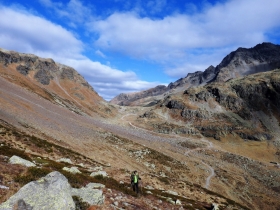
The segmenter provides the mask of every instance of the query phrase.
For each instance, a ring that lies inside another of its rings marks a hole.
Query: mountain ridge
[[[3,66],[0,68],[0,72],[3,78],[6,78],[16,84],[23,86],[33,92],[51,101],[82,115],[97,115],[107,116],[108,112],[112,112],[105,102],[85,79],[73,68],[56,62],[50,58],[41,58],[35,55],[22,53],[0,49],[0,62]]]
[[[221,63],[215,67],[211,65],[204,71],[198,71],[193,73],[189,73],[186,77],[178,79],[177,81],[170,83],[162,92],[158,91],[157,98],[153,98],[153,95],[144,93],[150,92],[150,89],[136,93],[132,93],[128,94],[122,93],[122,97],[117,96],[109,102],[113,104],[131,106],[137,105],[156,104],[160,95],[169,94],[177,91],[181,88],[187,89],[187,88],[204,85],[213,82],[224,82],[231,79],[238,77],[245,76],[250,74],[272,70],[280,67],[280,45],[276,45],[271,43],[264,42],[264,43],[256,45],[255,47],[249,48],[243,48],[241,47],[234,51],[230,53],[222,59]],[[124,97],[125,95],[128,96],[129,100]]]

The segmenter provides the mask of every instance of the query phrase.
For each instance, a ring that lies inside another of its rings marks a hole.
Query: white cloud
[[[139,80],[136,74],[130,71],[126,72],[121,71],[102,64],[98,62],[94,62],[88,59],[84,59],[80,60],[68,59],[63,61],[68,65],[73,67],[84,76],[86,77],[89,82],[95,89],[98,93],[102,95],[105,99],[109,100],[115,96],[121,93],[128,92],[134,92],[147,89],[155,86],[159,84],[158,82],[150,82]]]
[[[60,26],[52,23],[40,17],[35,16],[27,13],[23,11],[18,11],[3,7],[0,10],[1,17],[0,20],[0,43],[1,47],[18,51],[23,52],[34,53],[41,56],[52,55],[61,55],[70,57],[74,56],[78,57],[83,49],[83,43],[74,37],[73,34],[66,30]]]
[[[86,79],[100,95],[107,99],[110,99],[118,94],[122,92],[142,90],[143,89],[154,86],[155,83],[151,83],[139,80],[136,74],[131,71],[125,72],[110,67],[97,62],[93,62],[82,54],[85,45],[71,33],[64,28],[40,17],[28,13],[28,12],[20,10],[16,10],[5,7],[0,7],[0,12],[1,16],[0,21],[0,47],[6,49],[26,53],[31,53],[43,57],[53,58],[57,62],[70,66],[76,69],[79,73],[83,75]],[[100,55],[104,55],[102,52],[97,50]]]
[[[141,17],[137,14],[132,12],[128,13],[115,13],[103,20],[97,20],[88,25],[93,31],[98,33],[99,37],[95,44],[101,49],[111,51],[119,52],[138,59],[147,59],[164,65],[168,67],[176,65],[180,66],[186,63],[195,63],[189,58],[196,58],[191,54],[194,48],[196,51],[215,48],[215,53],[222,54],[218,49],[227,48],[233,50],[240,46],[245,47],[250,47],[267,40],[267,31],[280,26],[280,0],[272,0],[268,2],[264,0],[231,0],[223,3],[219,3],[214,5],[209,5],[199,13],[192,13],[192,15],[182,14],[176,14],[160,19],[153,19],[145,17]],[[211,57],[210,52],[207,56]]]

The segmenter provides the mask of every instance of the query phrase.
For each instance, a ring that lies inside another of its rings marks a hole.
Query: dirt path
[[[60,84],[59,79],[58,80],[57,75],[54,80],[60,89],[68,96],[78,104],[81,106],[82,106],[79,102],[72,97]]]
[[[211,183],[211,179],[215,176],[215,173],[214,168],[203,161],[199,159],[198,158],[199,162],[200,162],[209,168],[210,172],[210,174],[206,179],[205,184],[205,188],[208,189]],[[184,153],[184,155],[188,156],[192,153],[198,151],[205,150],[209,150],[213,149],[213,143],[205,139],[200,140],[208,144],[209,145],[205,148],[197,148],[189,150]],[[124,118],[131,115],[137,115],[135,114],[127,114],[123,116],[122,115],[121,120],[125,121],[131,126],[135,129],[137,129],[150,133],[150,134],[154,133],[158,134],[155,132],[151,131],[138,127],[134,125],[129,121]]]

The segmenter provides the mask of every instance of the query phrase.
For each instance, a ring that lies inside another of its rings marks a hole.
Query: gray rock
[[[165,193],[177,196],[178,194],[179,193],[169,190],[163,192],[165,192]]]
[[[103,167],[102,166],[99,166],[92,168],[89,170],[96,171],[102,171],[103,169]]]
[[[212,210],[219,210],[219,208],[218,204],[213,203],[212,206]]]
[[[0,185],[0,189],[8,189],[10,188],[3,185]]]
[[[77,167],[73,167],[69,168],[68,167],[64,167],[63,170],[67,171],[74,174],[79,173],[81,173]]]
[[[9,163],[12,164],[18,164],[28,167],[33,167],[37,166],[33,163],[27,160],[26,160],[14,155],[15,156],[13,156],[9,159]]]
[[[104,203],[104,200],[105,198],[103,194],[102,190],[97,189],[93,188],[95,187],[95,184],[94,183],[90,183],[85,187],[79,189],[75,188],[73,188],[71,192],[72,194],[72,196],[76,196],[80,197],[83,201],[84,202],[86,202],[91,205],[100,205]]]
[[[63,175],[58,172],[52,172],[44,177],[36,181],[31,182],[22,187],[19,191],[8,200],[0,205],[0,210],[13,210],[17,206],[23,206],[23,209],[29,210],[47,210],[51,209],[70,210],[75,210],[75,205],[72,198],[71,191],[71,187],[68,182],[68,181]]]
[[[167,198],[166,201],[172,204],[175,204],[175,200],[174,202],[172,198]]]
[[[155,189],[151,186],[148,185],[144,187],[145,189],[149,190],[153,190]]]
[[[27,66],[20,65],[16,67],[17,71],[24,75],[28,75],[28,74],[30,70],[31,69]]]
[[[98,183],[90,183],[85,187],[88,187],[94,189],[98,189],[105,188],[105,185]],[[109,188],[108,191],[110,190]]]
[[[68,158],[62,158],[57,161],[59,162],[63,162],[71,164],[73,164],[71,160]]]
[[[104,171],[99,171],[97,172],[93,172],[89,175],[93,177],[95,176],[102,175],[104,177],[108,177],[108,174]]]
[[[177,205],[182,205],[181,201],[178,199],[177,199],[175,203]]]

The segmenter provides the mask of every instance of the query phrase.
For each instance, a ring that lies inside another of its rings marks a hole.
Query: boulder
[[[58,160],[58,162],[62,162],[66,163],[73,164],[71,160],[72,159],[66,158],[62,158]]]
[[[19,191],[8,200],[0,205],[0,210],[12,210],[16,209],[37,210],[47,210],[51,209],[70,210],[75,210],[75,205],[73,199],[72,200],[71,188],[65,176],[58,172],[52,172],[44,177],[36,181],[31,182],[22,187]]]
[[[175,201],[176,206],[177,205],[182,205],[181,201],[178,199]]]
[[[86,202],[91,205],[100,205],[104,203],[104,200],[105,198],[103,194],[102,190],[96,189],[95,188],[97,185],[94,183],[89,183],[87,186],[79,189],[73,188],[71,192],[72,192],[72,196],[76,196],[80,197],[83,201],[84,202]],[[105,186],[100,185],[98,185],[102,188]]]
[[[102,175],[104,177],[108,177],[108,174],[104,171],[99,171],[97,172],[93,172],[89,175],[93,177],[95,176]]]
[[[63,170],[67,171],[74,174],[79,173],[81,173],[77,167],[73,167],[69,168],[68,167],[64,167]]]
[[[213,203],[212,206],[212,210],[219,210],[219,208],[218,204]]]
[[[94,189],[98,189],[105,188],[105,185],[98,183],[89,183],[86,187]]]
[[[155,189],[151,186],[148,185],[144,187],[145,189],[149,190],[153,190]]]
[[[37,166],[33,163],[27,160],[26,160],[14,155],[15,156],[13,156],[9,159],[9,163],[12,164],[18,164],[28,167],[33,167]]]
[[[170,190],[165,191],[163,192],[171,195],[179,196],[178,195],[178,193]]]

